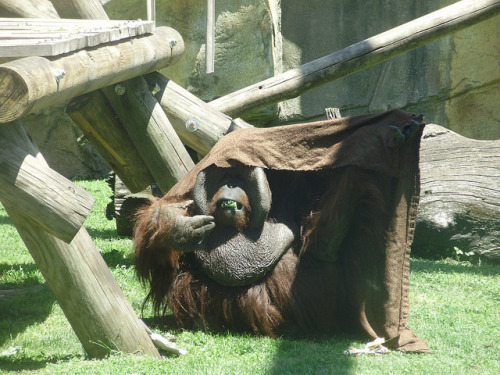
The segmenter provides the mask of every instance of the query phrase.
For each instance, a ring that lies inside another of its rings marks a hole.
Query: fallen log
[[[57,14],[53,9],[47,8],[40,4],[35,0],[20,1],[18,0],[0,0],[0,8],[3,8],[9,12],[11,12],[15,15],[25,18],[44,18],[48,19],[53,18],[57,18]],[[3,14],[2,17],[6,17]]]
[[[435,124],[426,125],[421,146],[421,196],[413,249],[414,253],[426,255],[455,248],[464,252],[473,252],[495,263],[500,263],[500,140],[487,141],[470,139]]]
[[[86,0],[85,2],[70,0],[50,0],[61,18],[73,18],[77,13],[81,18],[88,19],[101,20],[105,20],[109,19],[100,1],[98,0]]]

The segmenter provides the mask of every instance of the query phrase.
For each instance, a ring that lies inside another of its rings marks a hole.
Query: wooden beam
[[[151,93],[149,87],[144,78],[139,77],[113,86],[102,89],[117,114],[145,164],[147,165],[150,173],[162,191],[166,192],[195,165],[161,107]]]
[[[206,103],[164,76],[158,72],[155,72],[144,76],[152,88],[158,86],[158,91],[155,95],[163,109],[171,121],[177,133],[184,143],[196,151],[203,156],[209,151],[218,140],[228,132],[239,128],[252,127],[242,120],[236,121],[215,109],[210,105]]]
[[[153,183],[154,179],[146,166],[128,134],[111,105],[101,90],[97,90],[76,98],[71,101],[67,106],[66,111],[75,124],[76,124],[99,153],[106,161],[132,193],[136,193],[143,190]]]
[[[78,14],[80,18],[100,20],[104,20],[109,19],[100,1],[98,0],[87,0],[83,1],[75,0],[50,0],[61,18],[71,18],[75,17],[75,14]]]
[[[351,74],[387,60],[395,56],[426,44],[438,38],[465,28],[494,16],[500,12],[500,0],[463,0],[422,17],[360,42],[334,53],[300,66],[296,68],[217,99],[210,103],[216,109],[232,117],[237,117],[253,109],[295,97],[315,87]]]
[[[159,354],[137,316],[118,285],[84,227],[83,226],[69,244],[65,243],[49,233],[30,217],[25,215],[18,207],[2,200],[4,206],[52,291],[75,332],[89,356],[100,358],[110,354],[110,350],[118,350],[131,353],[146,353],[158,358]],[[36,146],[31,141],[21,123],[9,124],[9,133],[16,135],[11,138],[15,146],[23,147],[44,166],[48,166]]]
[[[26,145],[19,147],[14,144],[14,136],[11,132],[12,124],[7,124],[0,127],[0,172],[0,196],[2,200],[22,212],[42,228],[58,238],[68,243],[72,240],[83,224],[95,201],[94,197],[31,155],[26,150]]]
[[[13,61],[0,65],[0,84],[2,88],[0,92],[0,122],[9,122],[21,117],[33,111],[49,107],[55,104],[62,103],[72,98],[94,90],[162,68],[174,63],[179,59],[184,50],[184,43],[179,33],[173,29],[166,27],[156,28],[153,34],[87,50],[83,50],[54,58],[50,60],[42,57],[29,57]]]

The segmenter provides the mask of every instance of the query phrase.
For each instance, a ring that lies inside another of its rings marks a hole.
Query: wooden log
[[[460,30],[494,16],[500,12],[500,0],[464,0],[456,3],[350,46],[346,48],[283,73],[217,99],[211,103],[216,109],[232,117],[237,117],[253,109],[295,97],[309,90],[318,86],[354,73],[426,44],[438,38]]]
[[[129,189],[133,193],[141,191],[154,182],[153,178],[138,152],[124,127],[117,116],[111,105],[101,90],[97,90],[76,98],[69,103],[66,110],[70,117],[78,126],[99,153],[107,162]]]
[[[194,164],[191,158],[161,107],[151,93],[148,84],[141,76],[116,85],[104,88],[103,91],[116,112],[142,159],[148,167],[150,173],[162,191],[166,192],[192,168]]]
[[[476,140],[467,138],[435,124],[426,125],[422,141],[420,162],[421,172],[421,196],[413,249],[414,253],[425,256],[455,247],[465,252],[474,252],[495,263],[500,263],[500,190],[500,140]]]
[[[110,353],[110,349],[132,353],[141,352],[159,358],[159,354],[137,316],[118,285],[84,227],[82,227],[72,241],[68,244],[51,235],[18,208],[2,200],[4,206],[52,291],[85,350],[90,357],[102,358]],[[19,123],[9,131],[18,135],[13,140],[16,146],[26,146],[27,151],[41,163],[47,165],[37,148],[30,140],[23,127]]]
[[[72,98],[103,87],[165,67],[176,62],[184,50],[184,44],[182,38],[177,31],[167,27],[156,28],[152,34],[107,45],[103,45],[92,49],[83,50],[56,57],[50,60],[42,57],[29,57],[13,61],[0,65],[0,84],[2,88],[0,95],[0,122],[8,122],[21,117],[33,111],[49,107],[55,104],[62,103]]]
[[[18,134],[12,132],[16,124],[4,124],[0,129],[0,183],[0,195],[3,201],[14,207],[19,211],[23,213],[45,230],[60,239],[69,243],[82,226],[95,201],[94,197],[31,155],[26,149],[26,145],[19,147],[14,144],[14,138]]]
[[[50,0],[61,18],[74,18],[76,13],[80,18],[100,20],[104,20],[109,19],[99,0],[87,0],[83,1],[73,0]]]
[[[228,132],[232,130],[251,126],[242,120],[234,121],[229,117],[214,108],[158,72],[154,72],[144,77],[153,88],[156,84],[159,90],[155,95],[164,111],[168,116],[182,141],[203,156],[209,151],[218,140]]]
[[[57,18],[57,14],[54,9],[48,9],[44,7],[40,7],[37,1],[31,0],[24,1],[14,0],[0,0],[0,6],[17,16],[25,18]]]

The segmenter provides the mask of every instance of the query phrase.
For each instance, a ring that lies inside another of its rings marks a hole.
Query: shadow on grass
[[[353,365],[353,358],[343,353],[350,345],[352,339],[340,336],[330,337],[313,339],[309,338],[281,338],[278,351],[274,359],[272,367],[266,373],[279,375],[286,374],[346,374],[350,373]]]
[[[270,375],[297,374],[347,374],[352,372],[353,357],[344,354],[344,351],[350,347],[354,341],[362,341],[363,338],[338,335],[339,336],[311,337],[291,335],[286,336],[274,339],[276,351],[269,368],[262,372]],[[165,317],[157,317],[143,318],[146,325],[156,332],[168,332],[174,335],[186,330],[177,327],[173,316],[169,315]],[[216,335],[220,337],[233,337],[252,340],[253,335],[251,333],[207,330],[201,328],[198,330],[211,335]],[[186,331],[197,333],[197,329]],[[253,343],[248,346],[253,348]]]
[[[103,230],[99,229],[96,229],[92,227],[86,227],[87,230],[92,239],[98,238],[103,239],[117,239],[121,238],[117,236],[117,234],[116,229],[107,229]]]
[[[16,355],[11,357],[0,357],[0,370],[16,372],[21,371],[30,371],[39,370],[45,368],[49,364],[54,364],[63,361],[68,361],[76,357],[74,355],[68,356],[57,357],[40,360],[36,360],[31,358],[27,358],[21,355]]]
[[[424,258],[411,258],[411,272],[428,273],[449,273],[470,274],[486,276],[491,276],[498,275],[499,269],[498,265],[483,263],[480,265],[475,265],[465,262],[459,262],[452,260],[441,261],[422,259]]]
[[[11,289],[8,294],[4,292],[4,297],[0,299],[0,346],[12,340],[12,346],[16,346],[15,337],[20,333],[24,332],[26,328],[34,324],[44,322],[50,313],[55,302],[55,298],[53,294],[46,285],[37,285],[23,288],[19,288],[19,284],[16,289]],[[2,264],[0,268],[5,267]]]
[[[6,215],[0,215],[0,225],[4,225],[8,224],[9,225],[13,225],[12,220]]]

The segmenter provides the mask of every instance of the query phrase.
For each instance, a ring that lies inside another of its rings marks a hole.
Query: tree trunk
[[[441,251],[447,248],[476,253],[494,263],[500,263],[500,140],[484,141],[469,139],[437,125],[431,124],[426,127],[422,141],[421,152],[421,198],[413,250],[420,254]]]

